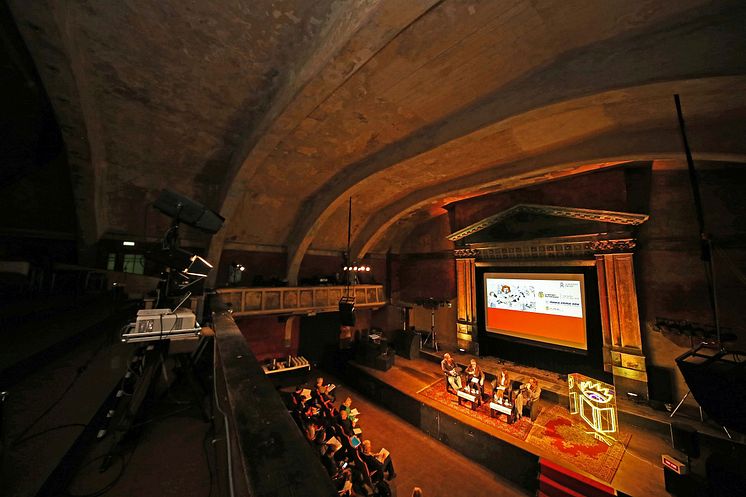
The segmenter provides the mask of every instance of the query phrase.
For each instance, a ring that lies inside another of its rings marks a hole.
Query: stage
[[[665,490],[660,455],[672,452],[667,432],[662,434],[656,421],[647,429],[625,422],[626,415],[620,417],[620,434],[614,443],[606,444],[595,439],[580,422],[572,422],[559,375],[554,382],[550,372],[538,377],[542,390],[541,411],[533,424],[527,417],[509,425],[504,418],[491,418],[486,403],[475,411],[466,405],[459,405],[454,394],[445,393],[444,380],[436,357],[410,360],[397,356],[395,365],[385,372],[351,362],[346,373],[346,382],[370,399],[454,450],[532,493],[536,491],[540,460],[548,460],[597,482],[633,496],[669,496]],[[522,379],[521,372],[512,371],[513,379]]]

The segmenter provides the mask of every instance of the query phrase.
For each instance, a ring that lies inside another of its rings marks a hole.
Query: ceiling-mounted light
[[[124,246],[135,246],[135,242],[131,241],[123,241],[122,244]]]

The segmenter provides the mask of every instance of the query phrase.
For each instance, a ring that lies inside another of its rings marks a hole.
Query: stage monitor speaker
[[[400,331],[396,332],[394,344],[395,348],[397,354],[408,359],[414,359],[419,358],[420,341],[421,339],[420,334],[409,330],[405,331]]]
[[[682,452],[691,458],[698,458],[700,454],[699,436],[697,430],[687,425],[676,422],[671,422],[671,438],[673,447]]]
[[[391,352],[380,354],[375,358],[373,364],[373,368],[382,371],[386,371],[392,367],[395,362],[395,355]]]
[[[746,362],[742,360],[746,355],[742,352],[730,352],[709,348],[705,343],[687,352],[675,360],[694,398],[704,411],[716,422],[722,426],[746,433]]]

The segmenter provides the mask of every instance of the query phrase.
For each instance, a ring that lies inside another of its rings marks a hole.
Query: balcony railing
[[[289,287],[256,287],[223,288],[217,290],[223,302],[231,307],[235,316],[265,315],[276,314],[307,314],[338,311],[339,300],[346,295],[355,295],[355,308],[378,308],[386,305],[383,285],[356,285],[349,288],[345,286]]]

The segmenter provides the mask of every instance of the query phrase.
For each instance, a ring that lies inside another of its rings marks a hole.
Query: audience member
[[[303,387],[297,387],[291,396],[289,408],[293,417],[306,438],[317,452],[323,465],[341,496],[349,496],[364,495],[368,497],[390,497],[391,489],[386,481],[395,477],[393,462],[387,450],[383,449],[376,453],[372,453],[370,440],[366,440],[357,447],[353,449],[353,423],[350,416],[352,400],[348,396],[338,410],[332,404],[323,378],[318,377],[310,397],[302,395]]]
[[[352,409],[351,407],[352,401],[351,397],[348,396],[340,407],[340,411],[347,411],[348,415],[348,416],[354,427],[357,421],[357,420],[356,416],[352,414]]]
[[[368,465],[369,469],[375,469],[387,474],[387,479],[390,480],[396,477],[396,475],[390,454],[387,450],[383,449],[376,453],[371,452],[371,441],[366,439],[362,443],[362,455],[364,462]]]
[[[337,423],[348,437],[352,437],[354,434],[352,423],[348,417],[348,411],[344,410],[340,410],[336,418]]]

